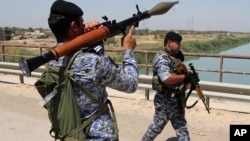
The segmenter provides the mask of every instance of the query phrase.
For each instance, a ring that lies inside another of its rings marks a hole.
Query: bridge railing
[[[245,101],[249,102],[250,100],[250,86],[248,85],[233,84],[229,83],[213,82],[206,81],[202,81],[200,82],[200,86],[202,89],[203,93],[206,98],[206,104],[209,105],[210,103],[210,98],[214,98],[229,99],[239,101]],[[19,75],[20,83],[24,83],[24,76],[19,67],[18,63],[17,63],[0,62],[0,73],[4,73],[11,74]],[[152,91],[152,76],[148,75],[144,75],[140,74],[139,77],[139,82],[138,87],[141,89],[145,89],[145,99],[149,100],[149,91]],[[31,76],[35,77],[39,77],[44,70],[45,70],[45,66],[41,66],[35,70],[31,73]],[[193,92],[192,96],[197,96],[196,92]]]
[[[197,68],[196,66],[196,71],[201,72],[208,72],[219,73],[218,83],[219,82],[223,82],[223,74],[228,73],[235,74],[250,75],[250,71],[245,71],[225,70],[224,68],[224,64],[223,64],[225,59],[240,59],[249,60],[250,62],[250,55],[248,56],[240,55],[236,55],[216,54],[196,53],[185,53],[183,54],[187,57],[200,57],[204,58],[205,57],[214,58],[218,58],[219,60],[219,65],[218,69],[213,69]],[[17,60],[21,57],[30,58],[35,56],[33,55],[20,55],[16,52],[21,52],[20,51],[9,51],[8,49],[12,48],[16,48],[20,49],[22,48],[31,50],[36,56],[42,54],[46,52],[53,47],[51,46],[40,46],[34,45],[14,44],[0,44],[1,49],[0,52],[0,61],[5,62],[11,62],[6,59],[11,57],[16,59],[11,59],[13,60]],[[152,63],[150,59],[150,58],[154,57],[157,52],[158,51],[134,50],[135,54],[143,54],[144,58],[144,61],[141,61],[145,63],[140,63],[140,61],[139,62],[138,66],[144,68],[145,68],[145,73],[146,75],[150,74],[150,70],[152,70]],[[123,51],[120,49],[106,49],[104,50],[108,53],[115,53]],[[116,63],[121,64],[121,61]]]
[[[220,66],[218,70],[204,69],[200,68],[196,68],[196,71],[202,71],[219,73],[220,75],[219,82],[210,82],[202,81],[200,82],[203,90],[204,90],[207,97],[221,97],[245,100],[249,100],[250,89],[248,85],[240,85],[236,84],[222,83],[223,74],[226,73],[239,74],[250,75],[250,72],[230,71],[223,69],[223,62],[225,58],[238,59],[250,59],[250,56],[223,55],[215,54],[210,54],[190,53],[183,54],[186,56],[205,57],[220,58]],[[17,63],[11,63],[7,62],[7,57],[14,57],[18,59],[20,57],[30,58],[35,56],[25,55],[19,55],[16,52],[12,53],[7,50],[9,48],[25,48],[37,52],[37,55],[41,55],[51,49],[51,46],[40,46],[24,45],[20,45],[0,44],[1,49],[0,56],[1,61],[0,66],[0,72],[5,73],[11,73],[16,74],[20,76],[20,82],[23,83],[24,79],[22,72],[21,72]],[[146,99],[149,99],[149,92],[152,91],[151,86],[151,77],[153,76],[148,75],[151,67],[152,69],[152,64],[148,58],[153,56],[158,52],[154,51],[134,51],[137,53],[144,54],[145,59],[143,64],[137,64],[141,67],[145,67],[145,74],[140,74],[139,78],[140,82],[139,87],[145,89],[145,95]],[[44,69],[44,66],[42,66],[32,72],[32,75],[37,77],[41,75],[41,73]],[[123,50],[116,50],[106,49],[106,52],[120,52]]]

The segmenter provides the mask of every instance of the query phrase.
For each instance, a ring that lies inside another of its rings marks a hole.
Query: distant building
[[[12,31],[8,30],[0,29],[0,40],[11,40]]]

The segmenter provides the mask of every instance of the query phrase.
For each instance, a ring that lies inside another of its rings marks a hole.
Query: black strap
[[[187,109],[189,109],[195,106],[198,102],[198,100],[195,101],[192,105],[188,106],[187,107],[187,103],[189,96],[192,94],[190,93],[194,90],[191,88],[190,88],[187,94],[185,101],[185,105]]]

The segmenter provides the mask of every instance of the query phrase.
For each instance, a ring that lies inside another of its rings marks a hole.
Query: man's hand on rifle
[[[189,84],[191,84],[191,89],[195,89],[196,85],[197,85],[197,81],[194,76],[192,72],[188,71],[190,72],[188,72],[185,74],[183,75],[185,75],[184,82],[184,83]]]

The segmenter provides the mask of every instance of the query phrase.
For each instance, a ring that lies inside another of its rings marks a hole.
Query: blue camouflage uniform
[[[177,83],[179,84],[169,85],[164,93],[161,93],[157,91],[155,96],[154,99],[155,113],[154,115],[153,122],[148,128],[141,141],[151,141],[155,139],[157,135],[161,133],[168,121],[170,121],[172,125],[176,132],[179,141],[188,141],[190,140],[189,133],[187,127],[187,122],[185,118],[185,114],[183,106],[181,101],[180,99],[182,95],[185,99],[185,94],[183,95],[177,93],[172,93],[167,89],[171,89],[171,91],[175,90],[175,92],[177,92],[184,87],[184,83]],[[165,53],[158,53],[158,54],[155,58],[153,64],[158,76],[162,81],[168,79],[169,75],[173,70],[173,60],[171,60],[169,56]]]
[[[97,46],[87,51],[83,51],[77,55],[71,67],[71,71],[72,71],[75,78],[88,92],[90,94],[98,100],[105,103],[108,99],[108,94],[106,90],[106,87],[129,93],[132,93],[136,91],[138,84],[138,77],[137,64],[134,58],[134,54],[131,50],[127,49],[122,51],[123,63],[122,68],[115,64],[111,58],[104,53],[103,46]],[[93,121],[87,136],[88,140],[102,141],[106,140],[111,141],[115,140],[115,125],[109,110],[104,113]],[[82,114],[82,118],[86,118],[96,113],[100,106],[87,97],[82,90],[75,86],[74,88],[75,92],[75,96],[78,104],[80,108]],[[68,57],[66,55],[57,61],[50,62],[50,65],[61,63],[62,65]]]

